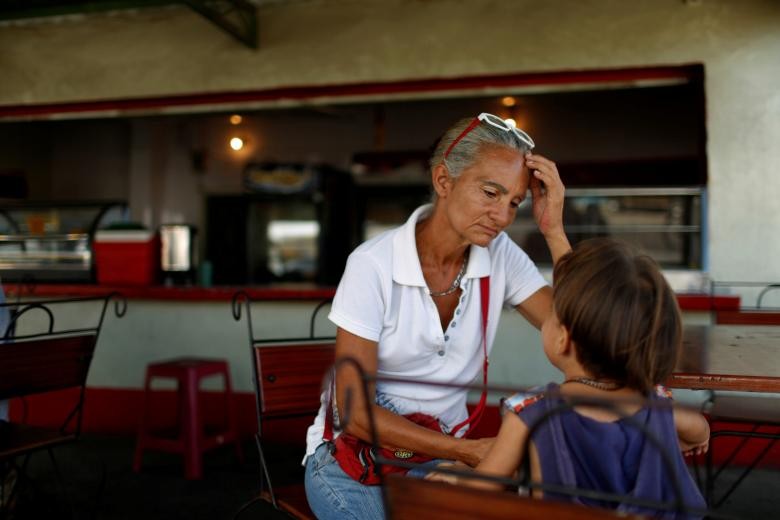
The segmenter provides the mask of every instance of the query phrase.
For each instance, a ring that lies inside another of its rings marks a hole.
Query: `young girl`
[[[477,473],[510,478],[518,469],[524,457],[530,456],[531,481],[595,490],[663,502],[673,502],[676,496],[673,481],[659,451],[634,424],[640,423],[665,444],[664,450],[670,455],[687,507],[705,508],[704,501],[687,470],[681,454],[701,454],[708,449],[709,425],[701,414],[664,405],[670,399],[660,385],[674,368],[681,342],[681,319],[676,299],[654,260],[610,238],[583,241],[555,265],[553,311],[540,329],[546,356],[565,375],[563,384],[550,383],[542,393],[518,394],[504,401],[504,420],[493,447],[476,469]],[[545,492],[546,497],[640,513],[657,515],[661,512],[632,505]],[[492,482],[435,473],[428,478],[487,488],[501,486]],[[569,400],[606,400],[611,406],[579,406],[543,417]],[[530,430],[538,421],[539,425],[531,437],[530,454],[524,453]]]

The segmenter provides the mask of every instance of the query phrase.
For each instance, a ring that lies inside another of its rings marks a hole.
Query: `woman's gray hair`
[[[466,118],[459,121],[446,131],[438,143],[429,161],[431,171],[436,166],[443,163],[447,168],[451,177],[458,178],[464,170],[474,164],[485,146],[498,146],[516,149],[523,154],[531,150],[527,143],[520,140],[513,131],[506,131],[483,122],[477,125],[457,142],[445,159],[444,155],[454,140],[473,122],[475,118]]]

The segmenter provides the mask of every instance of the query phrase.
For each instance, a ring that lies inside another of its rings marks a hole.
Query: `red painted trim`
[[[367,97],[397,94],[463,91],[491,88],[505,88],[543,85],[604,84],[664,80],[701,80],[703,73],[702,65],[689,65],[595,70],[578,70],[498,75],[470,76],[451,78],[419,79],[383,82],[352,83],[332,85],[292,86],[258,90],[220,92],[140,98],[100,100],[29,105],[10,105],[0,106],[0,118],[42,118],[57,114],[99,113],[103,112],[160,111],[167,108],[223,105],[284,100],[303,100],[317,98],[332,98]]]
[[[780,312],[745,311],[719,310],[716,314],[716,324],[741,325],[780,325]]]
[[[135,435],[142,410],[143,394],[141,389],[93,388],[86,391],[83,427],[83,432]],[[76,391],[63,391],[26,397],[27,423],[44,426],[58,426],[78,396]],[[305,417],[294,419],[267,421],[263,424],[263,437],[266,442],[303,445],[305,441],[305,432],[313,418]],[[256,408],[254,394],[246,392],[234,393],[232,402],[236,415],[240,437],[250,440],[257,430]],[[150,416],[153,427],[172,425],[176,417],[176,407],[177,397],[174,391],[155,391],[154,404]],[[220,392],[204,392],[200,394],[202,415],[209,424],[223,424],[224,412],[223,400]],[[501,422],[498,407],[489,405],[485,409],[482,419],[476,429],[473,438],[496,436]],[[735,459],[734,463],[746,465],[762,449],[767,441],[760,439],[752,439]],[[716,444],[715,461],[720,461],[738,444],[739,438],[719,438]],[[763,460],[762,466],[780,468],[780,443],[776,443]],[[749,430],[752,425],[745,423],[716,423],[719,430]],[[19,421],[23,411],[21,399],[13,399],[11,403],[11,420]],[[780,428],[774,427],[777,432]]]
[[[201,287],[127,286],[44,284],[30,286],[18,284],[6,284],[4,288],[8,297],[15,297],[21,293],[22,297],[102,296],[114,291],[119,292],[128,299],[140,299],[182,301],[230,301],[237,290],[244,290],[253,300],[322,300],[334,297],[335,287],[258,287],[226,286],[205,288]],[[740,306],[740,298],[736,296],[719,296],[683,294],[677,296],[681,309],[685,311],[738,310]]]
[[[678,294],[677,297],[680,308],[685,311],[701,311],[724,310],[738,310],[740,307],[740,296],[713,296],[705,294]]]
[[[8,284],[3,287],[9,299],[19,296],[26,297],[103,296],[115,291],[130,299],[166,300],[175,301],[230,301],[235,293],[240,290],[245,292],[254,300],[323,300],[334,296],[336,288],[324,287],[253,287],[229,286],[204,288],[200,287],[130,286],[43,284],[29,286],[21,284]]]

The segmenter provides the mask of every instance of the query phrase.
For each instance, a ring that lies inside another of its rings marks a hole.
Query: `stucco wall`
[[[780,241],[776,240],[780,224],[780,177],[775,174],[780,157],[780,2],[772,0],[637,0],[465,1],[445,0],[321,0],[266,3],[259,8],[260,49],[248,50],[188,10],[173,8],[0,26],[0,104],[8,105],[257,89],[279,86],[326,84],[552,70],[704,63],[706,78],[710,210],[708,251],[712,276],[716,279],[780,280]]]

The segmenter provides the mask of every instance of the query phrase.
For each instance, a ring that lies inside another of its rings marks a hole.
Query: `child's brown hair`
[[[554,308],[560,322],[568,331],[576,349],[577,359],[594,377],[615,380],[631,388],[644,392],[661,383],[671,374],[676,362],[681,342],[681,317],[676,297],[661,273],[656,261],[627,244],[608,238],[588,240],[578,243],[571,252],[561,258],[554,268]]]

